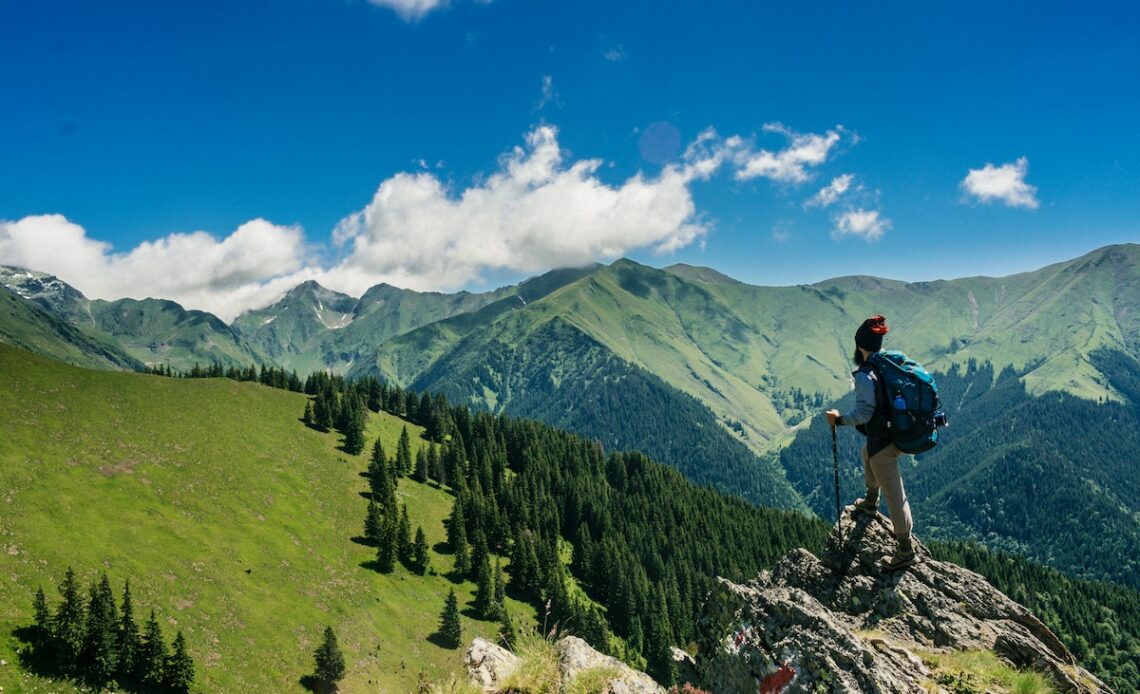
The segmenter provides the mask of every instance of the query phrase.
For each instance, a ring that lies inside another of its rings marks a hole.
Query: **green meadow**
[[[299,421],[306,396],[223,379],[181,380],[144,375],[79,369],[0,345],[0,558],[0,660],[0,684],[6,691],[60,691],[60,685],[24,675],[17,667],[19,643],[11,631],[32,621],[32,593],[41,585],[53,609],[59,598],[55,587],[70,565],[84,587],[106,571],[118,595],[129,577],[138,620],[154,608],[168,642],[182,630],[196,665],[195,690],[214,692],[302,691],[301,678],[313,671],[313,651],[326,624],[334,627],[348,668],[343,691],[413,691],[421,671],[433,682],[462,668],[462,651],[442,648],[431,642],[448,589],[454,586],[462,607],[473,595],[472,583],[453,584],[446,576],[453,559],[433,549],[446,538],[443,524],[453,500],[449,492],[405,479],[400,482],[399,497],[407,503],[413,529],[422,524],[432,547],[432,573],[422,578],[400,566],[388,576],[368,568],[376,550],[358,542],[366,507],[366,455],[348,456],[338,448],[339,436],[309,430]],[[379,436],[390,456],[405,424],[416,442],[421,430],[386,414],[370,415],[368,445]],[[463,618],[464,640],[495,634],[495,624]],[[508,607],[521,619],[533,620],[533,609],[511,601]]]

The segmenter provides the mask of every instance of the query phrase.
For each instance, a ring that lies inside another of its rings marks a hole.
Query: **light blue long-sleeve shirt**
[[[842,415],[842,424],[852,426],[866,424],[874,415],[876,408],[876,382],[877,376],[870,369],[860,369],[853,373],[856,397],[854,408],[848,413]]]

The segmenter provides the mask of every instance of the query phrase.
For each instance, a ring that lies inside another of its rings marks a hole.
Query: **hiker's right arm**
[[[856,402],[854,408],[849,412],[842,415],[839,424],[849,426],[855,426],[867,423],[875,413],[876,405],[875,384],[868,373],[864,371],[860,371],[855,374],[855,384]]]

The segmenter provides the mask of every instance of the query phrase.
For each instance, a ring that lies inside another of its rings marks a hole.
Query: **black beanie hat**
[[[872,352],[876,352],[880,350],[882,345],[883,336],[889,332],[885,317],[877,314],[863,321],[855,335],[855,341],[857,346]]]

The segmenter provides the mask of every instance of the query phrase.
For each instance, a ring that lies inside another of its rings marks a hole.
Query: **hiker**
[[[888,570],[898,570],[914,564],[916,560],[912,539],[912,517],[898,465],[898,458],[903,454],[891,440],[887,425],[888,403],[881,402],[880,393],[885,393],[879,382],[880,376],[868,361],[871,355],[881,350],[883,337],[890,331],[882,314],[865,319],[855,334],[856,347],[853,358],[857,368],[853,373],[857,401],[852,411],[842,415],[835,409],[827,410],[826,415],[830,426],[853,426],[867,438],[861,450],[866,488],[866,494],[854,504],[854,511],[867,514],[877,514],[881,489],[885,495],[897,544],[895,554],[883,560],[883,567]]]

